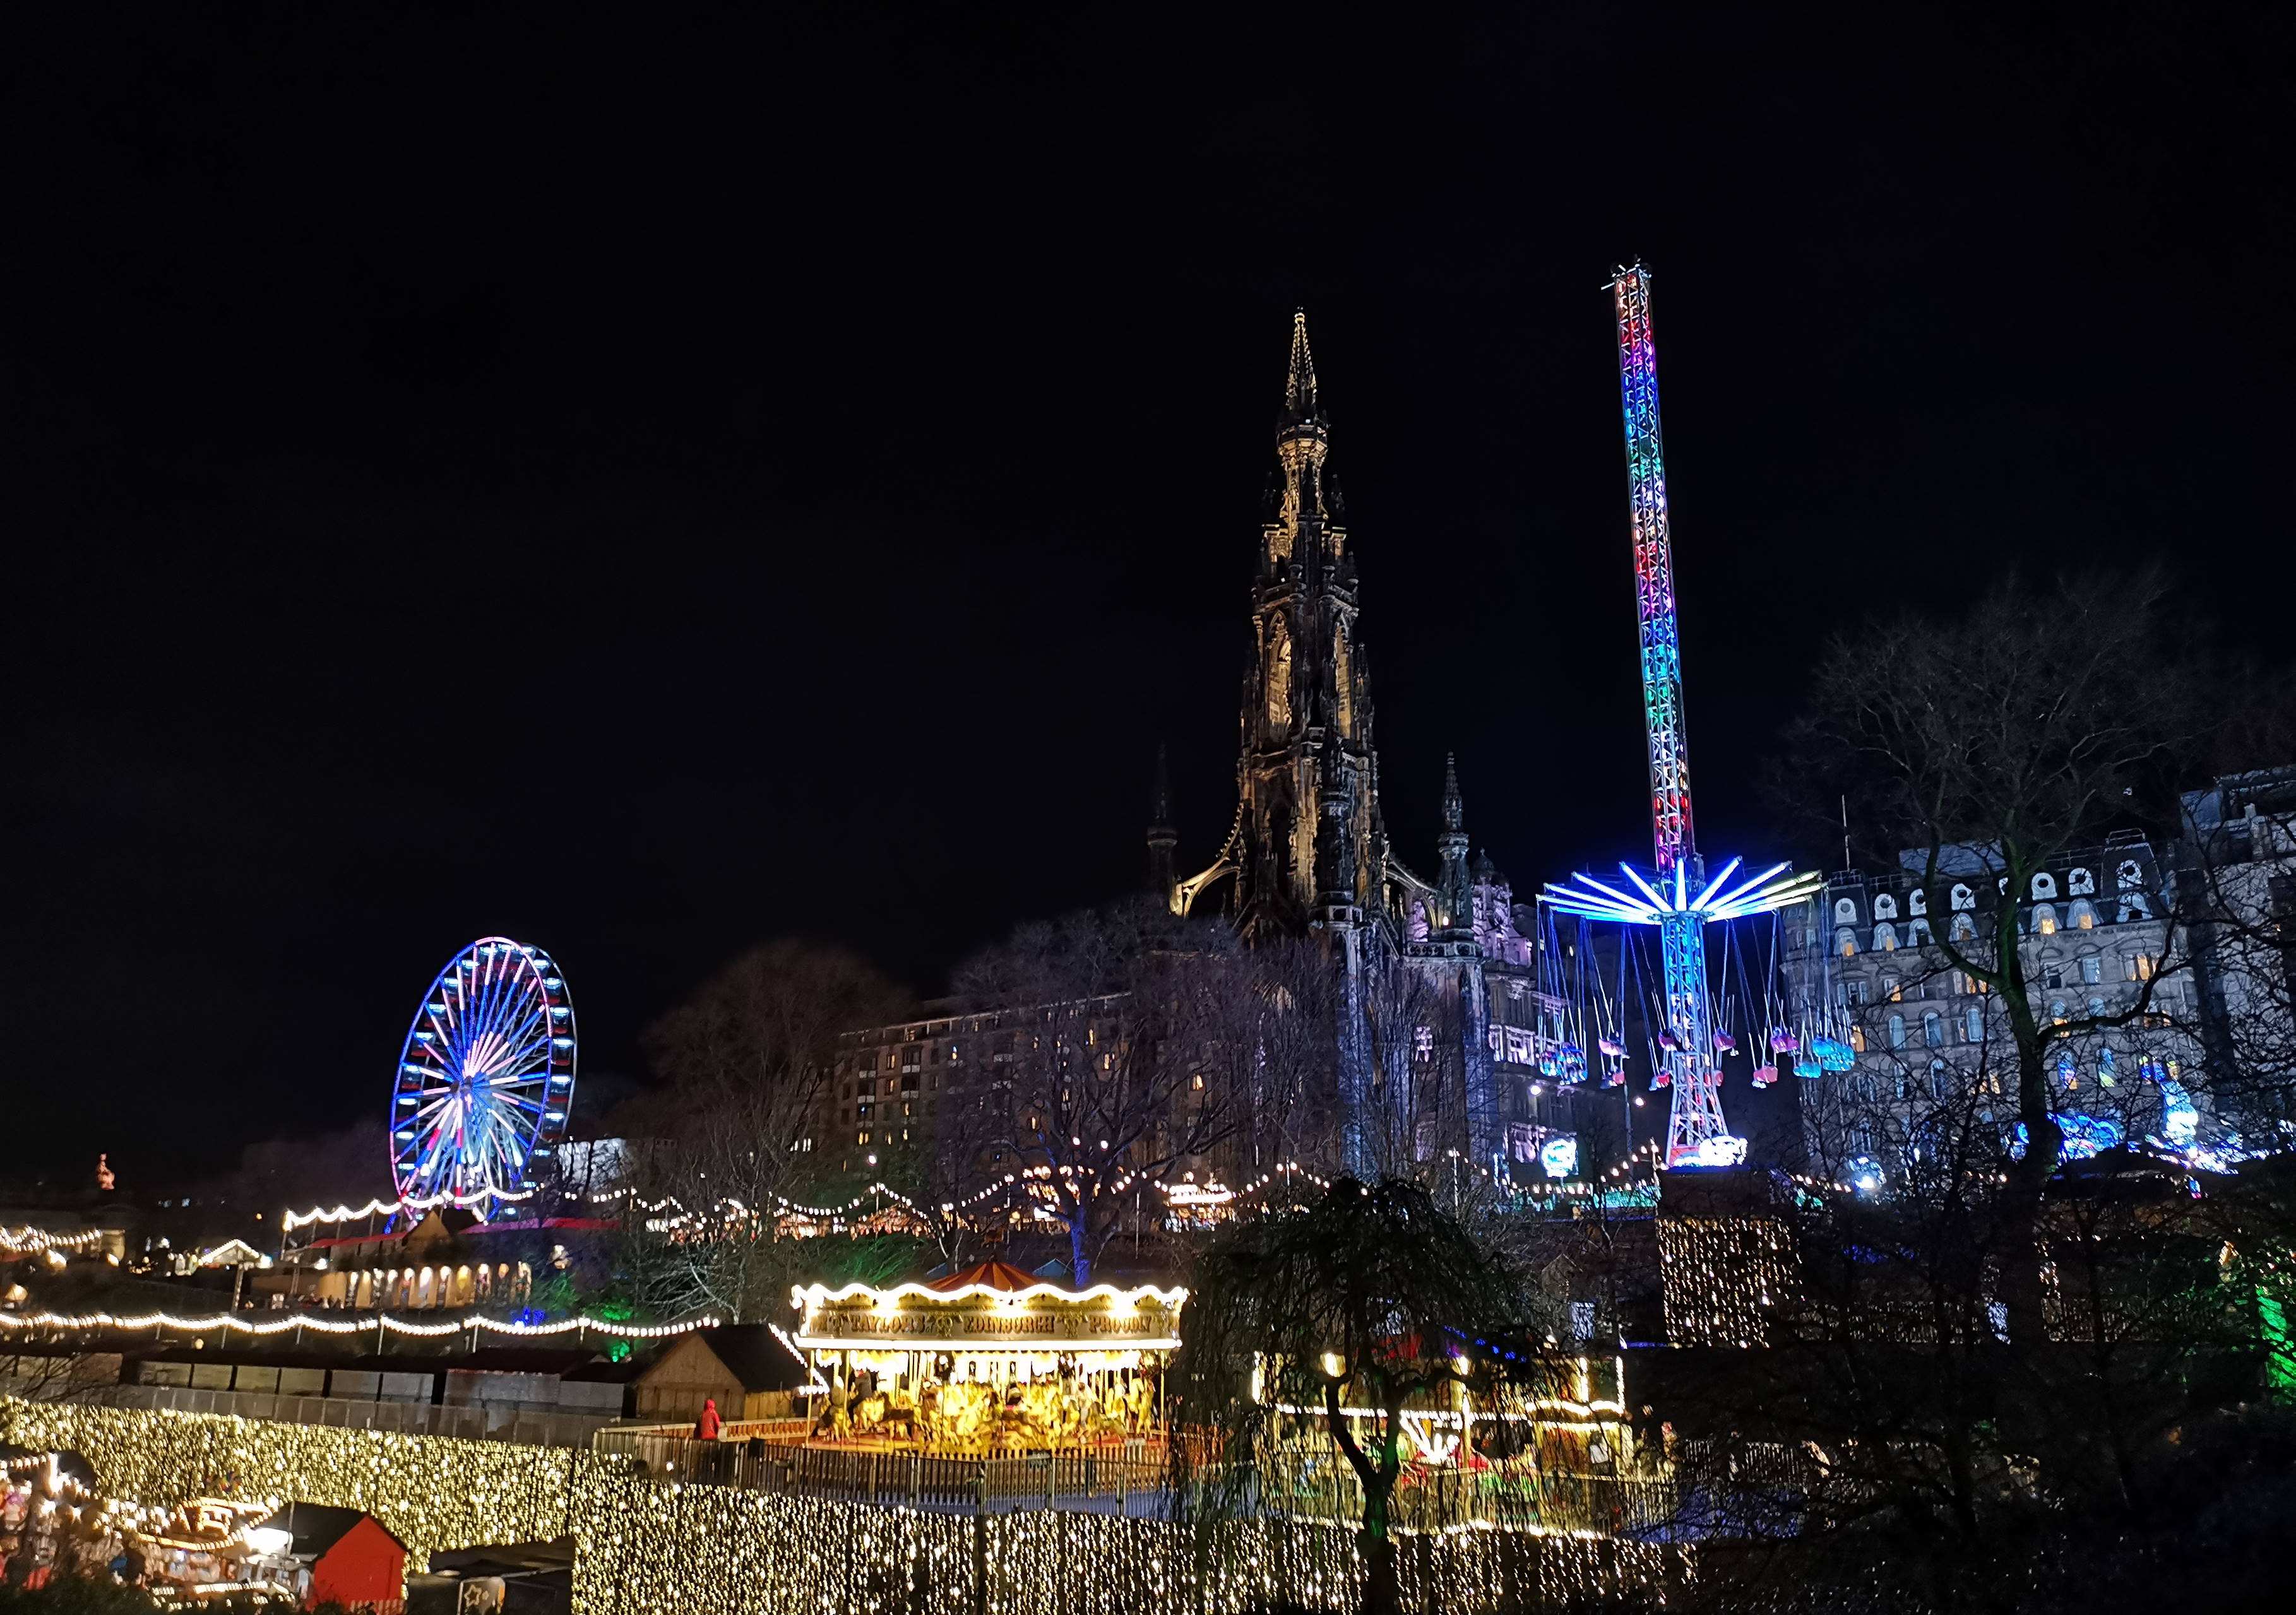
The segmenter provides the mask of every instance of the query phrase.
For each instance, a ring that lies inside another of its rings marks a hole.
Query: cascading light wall
[[[1197,1527],[1053,1509],[981,1515],[872,1505],[633,1479],[621,1459],[577,1450],[99,1406],[0,1401],[0,1433],[14,1444],[78,1451],[92,1463],[104,1494],[168,1504],[199,1496],[316,1503],[365,1510],[407,1543],[412,1563],[436,1551],[573,1537],[578,1548],[572,1596],[577,1615],[780,1615],[793,1610],[939,1615],[1238,1615],[1274,1602],[1339,1612],[1357,1607],[1362,1569],[1352,1530],[1308,1522],[1222,1520]],[[1565,1606],[1682,1581],[1691,1570],[1687,1550],[1617,1541],[1477,1529],[1403,1537],[1399,1567],[1406,1605],[1460,1615]]]

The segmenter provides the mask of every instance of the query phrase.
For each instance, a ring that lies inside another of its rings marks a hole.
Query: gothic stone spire
[[[1169,904],[1176,885],[1175,856],[1177,832],[1173,828],[1167,749],[1160,742],[1156,755],[1149,825],[1146,833],[1148,854],[1148,890]]]
[[[1329,439],[1302,312],[1293,317],[1283,406],[1275,430],[1281,493],[1265,524],[1253,594],[1255,658],[1245,692],[1240,783],[1243,808],[1237,897],[1239,922],[1247,936],[1296,933],[1311,926],[1349,924],[1382,908],[1381,857],[1366,682],[1356,645],[1356,571],[1324,475]]]
[[[1464,830],[1464,805],[1457,777],[1455,753],[1447,755],[1445,783],[1441,805],[1443,829],[1438,839],[1439,859],[1439,890],[1441,910],[1439,925],[1448,930],[1470,930],[1472,922],[1473,891],[1468,863],[1469,839]]]
[[[1284,406],[1278,430],[1288,431],[1300,427],[1325,423],[1317,406],[1316,376],[1308,334],[1304,308],[1295,311]]]

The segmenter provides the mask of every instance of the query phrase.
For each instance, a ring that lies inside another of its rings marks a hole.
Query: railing
[[[1502,1466],[1475,1472],[1449,1469],[1405,1472],[1390,1498],[1390,1521],[1396,1528],[1429,1530],[1472,1524],[1641,1538],[1664,1537],[1678,1513],[1680,1490],[1672,1480],[1658,1477],[1603,1475]],[[1360,1480],[1344,1461],[1290,1464],[1250,1477],[1255,1510],[1297,1518],[1351,1521],[1362,1519],[1364,1499]]]
[[[628,1457],[651,1479],[941,1510],[1001,1512],[1036,1508],[1062,1508],[1108,1513],[1164,1513],[1169,1468],[1160,1443],[1133,1440],[1092,1447],[982,1458],[951,1456],[898,1449],[865,1450],[805,1446],[806,1420],[763,1422],[783,1428],[736,1439],[701,1441],[689,1435],[627,1428],[601,1430],[592,1443],[595,1451]],[[743,1432],[751,1425],[728,1425],[728,1431]]]
[[[313,1425],[562,1447],[588,1447],[595,1434],[614,1421],[597,1415],[487,1406],[442,1406],[419,1402],[376,1401],[160,1385],[118,1385],[105,1388],[85,1399],[112,1406],[226,1415]]]

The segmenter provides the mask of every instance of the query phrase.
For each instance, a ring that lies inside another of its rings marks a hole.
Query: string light
[[[1001,1174],[969,1193],[939,1205],[942,1214],[962,1214],[993,1199],[1021,1197],[1057,1204],[1062,1186],[1091,1182],[1091,1193],[1116,1196],[1140,1185],[1154,1188],[1166,1198],[1168,1211],[1177,1207],[1199,1214],[1302,1181],[1327,1190],[1332,1181],[1292,1161],[1232,1191],[1215,1180],[1200,1185],[1191,1178],[1176,1184],[1128,1171],[1105,1184],[1094,1182],[1095,1168],[1047,1164]],[[825,1226],[830,1232],[848,1232],[857,1223],[872,1223],[894,1208],[910,1213],[921,1226],[931,1224],[925,1206],[882,1179],[840,1205],[814,1205],[768,1193],[779,1233],[803,1233],[803,1225]],[[650,1201],[628,1187],[590,1195],[594,1205],[627,1201],[645,1217],[647,1232],[673,1234],[693,1229],[719,1231],[762,1226],[766,1216],[737,1197],[724,1197],[704,1211],[687,1207],[674,1194]],[[866,1217],[855,1217],[865,1205],[873,1209]]]
[[[96,1248],[105,1237],[106,1230],[93,1228],[61,1235],[29,1225],[20,1228],[0,1227],[0,1256],[13,1256],[53,1251],[73,1254],[83,1254]]]
[[[532,1189],[508,1191],[488,1186],[463,1196],[451,1192],[430,1197],[409,1196],[386,1202],[374,1199],[363,1208],[354,1209],[343,1204],[330,1209],[316,1208],[306,1212],[283,1212],[281,1219],[282,1231],[291,1233],[300,1227],[321,1222],[333,1224],[407,1211],[425,1212],[444,1206],[468,1209],[491,1199],[499,1204],[523,1201],[537,1193]]]
[[[1658,1224],[1662,1304],[1668,1340],[1676,1346],[1767,1346],[1778,1307],[1799,1291],[1799,1260],[1792,1235],[1782,1219],[1755,1216],[1661,1217]]]

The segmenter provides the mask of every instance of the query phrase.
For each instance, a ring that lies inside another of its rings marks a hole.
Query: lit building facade
[[[1945,848],[1929,880],[1927,851],[1906,851],[1897,870],[1834,872],[1818,898],[1781,915],[1784,972],[1808,1011],[1830,1013],[1854,1061],[1800,1082],[1802,1131],[1810,1162],[1833,1172],[1863,1162],[1886,1175],[1950,1107],[1972,1106],[1977,1120],[2011,1127],[2016,1114],[2017,1054],[2000,996],[1952,963],[1943,942],[1974,950],[1989,942],[2000,904],[2015,904],[2018,945],[2035,1021],[2064,1030],[2047,1051],[2052,1100],[2078,1153],[2152,1136],[2182,1146],[2194,1142],[2206,1088],[2195,1080],[2200,1022],[2190,937],[2172,922],[2173,874],[2143,834],[2128,831],[2055,861],[2012,894],[1984,848]],[[1982,964],[1990,955],[1972,950],[1963,956]]]
[[[2234,1074],[2232,1084],[2212,1084],[2206,1099],[2220,1121],[2255,1147],[2284,1146],[2296,1128],[2296,767],[2226,775],[2183,798],[2183,839],[2177,861],[2178,879],[2192,894],[2194,974],[2200,998],[2200,1030],[2208,1070]]]

